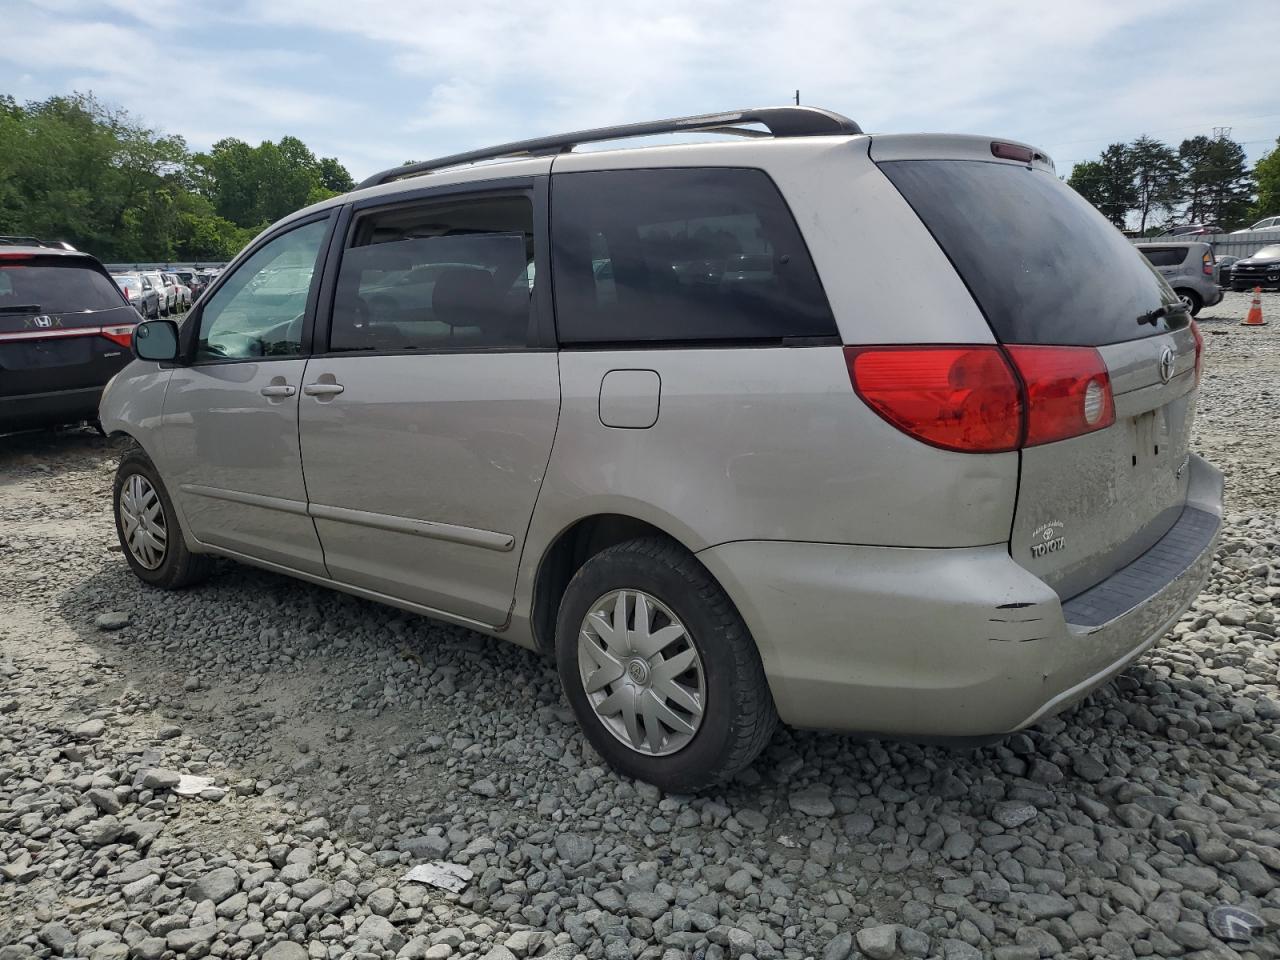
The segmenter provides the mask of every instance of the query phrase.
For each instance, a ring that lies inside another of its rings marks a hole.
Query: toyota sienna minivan
[[[169,590],[195,583],[220,555],[502,637],[555,657],[565,694],[592,745],[618,769],[672,791],[696,790],[744,768],[766,744],[776,723],[911,738],[978,740],[1028,727],[1083,698],[1150,647],[1186,610],[1206,578],[1221,517],[1221,474],[1188,449],[1201,373],[1201,339],[1184,303],[1121,234],[1056,176],[1048,156],[1024,144],[967,135],[868,135],[844,116],[810,108],[773,108],[607,128],[510,144],[396,168],[270,226],[223,272],[185,320],[141,323],[133,340],[138,359],[114,378],[100,406],[103,427],[135,441],[115,479],[114,510],[126,561],[143,582]],[[693,131],[745,134],[714,142],[575,152],[579,144]]]

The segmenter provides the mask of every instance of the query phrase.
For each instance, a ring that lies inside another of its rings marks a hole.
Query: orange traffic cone
[[[1245,319],[1242,321],[1242,325],[1260,326],[1265,324],[1265,319],[1263,318],[1260,299],[1260,287],[1255,286],[1253,300],[1250,308]]]

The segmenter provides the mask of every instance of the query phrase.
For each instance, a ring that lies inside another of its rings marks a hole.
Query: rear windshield
[[[1152,311],[1177,302],[1172,292],[1129,241],[1082,197],[1051,174],[1007,163],[946,160],[883,161],[879,166],[914,209],[958,270],[1000,342],[1031,344],[1100,345],[1137,339],[1188,325],[1189,317],[1183,310],[1151,322]]]
[[[1158,267],[1163,266],[1173,266],[1180,265],[1186,258],[1189,248],[1156,248],[1138,247],[1139,251],[1144,255],[1151,264]]]
[[[29,261],[0,261],[0,312],[11,313],[18,312],[18,308],[31,308],[20,311],[41,314],[59,314],[114,309],[123,305],[120,291],[109,277],[83,262],[59,262],[59,258],[35,258]]]

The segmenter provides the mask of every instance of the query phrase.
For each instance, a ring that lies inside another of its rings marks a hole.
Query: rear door
[[[104,269],[89,257],[2,251],[0,255],[0,398],[99,388],[130,358],[129,339],[138,317]]]
[[[879,165],[919,215],[958,270],[999,341],[1005,344],[1083,346],[1096,348],[1106,366],[1114,394],[1116,420],[1111,426],[1065,440],[1023,448],[1018,499],[1011,535],[1012,556],[1068,598],[1101,581],[1151,547],[1175,523],[1186,501],[1188,446],[1197,392],[1197,341],[1189,317],[1166,282],[1110,223],[1047,168],[992,159],[989,151],[986,159],[892,159]],[[1187,249],[1171,245],[1180,264]]]
[[[481,625],[498,627],[506,623],[512,602],[517,565],[555,436],[560,400],[558,361],[550,331],[550,279],[545,240],[545,179],[515,181],[429,194],[418,200],[355,210],[334,279],[332,317],[325,344],[307,365],[300,407],[301,449],[311,510],[331,577],[339,581],[417,604]]]

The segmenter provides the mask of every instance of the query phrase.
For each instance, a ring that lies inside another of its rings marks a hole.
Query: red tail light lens
[[[129,287],[126,286],[121,288],[123,294],[126,301],[131,301],[132,297],[132,293]]]
[[[123,347],[132,348],[132,335],[136,324],[124,324],[122,325],[104,326],[98,331],[102,336]]]
[[[1115,422],[1114,398],[1106,366],[1099,352],[1093,347],[1032,346],[1009,345],[1005,348],[1026,387],[1027,419],[1024,447],[1054,442],[1105,428]]]
[[[1195,341],[1195,378],[1197,386],[1199,385],[1203,368],[1203,362],[1204,340],[1197,323],[1193,320],[1190,325]]]
[[[1212,276],[1214,272],[1214,262],[1212,254],[1208,252],[1202,253],[1202,270],[1205,275]]]
[[[901,430],[932,446],[955,451],[993,453],[1017,449],[1021,432],[1021,402],[1019,384],[1002,351],[992,344],[963,347],[845,347],[846,363],[854,390],[878,415]]]

